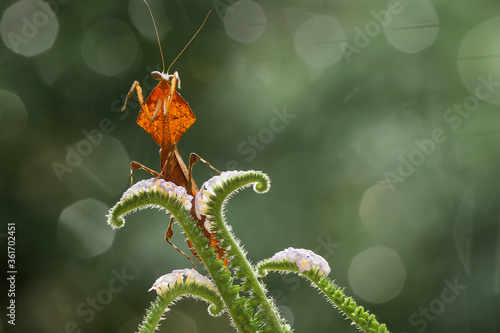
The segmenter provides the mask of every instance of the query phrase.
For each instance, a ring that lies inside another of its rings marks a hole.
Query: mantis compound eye
[[[151,77],[154,79],[159,81],[162,80],[163,76],[159,71],[154,71],[151,73]]]

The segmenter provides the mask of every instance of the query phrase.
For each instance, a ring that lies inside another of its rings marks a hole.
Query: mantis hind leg
[[[161,178],[161,174],[139,163],[134,161],[133,160],[130,164],[130,169],[131,187],[133,184],[133,171],[136,170],[143,170],[149,173],[155,177],[157,178]]]
[[[220,174],[222,173],[219,170],[214,167],[208,162],[195,153],[191,153],[190,155],[189,164],[188,179],[188,183],[187,187],[188,193],[190,193],[192,185],[192,170],[194,165],[197,161],[201,161],[217,173]]]
[[[171,245],[174,249],[186,257],[191,263],[195,269],[197,269],[196,268],[193,262],[189,256],[187,255],[174,244],[169,240],[173,237],[173,232],[172,227],[174,219],[173,216],[170,220],[170,222],[165,235],[165,239],[167,243]],[[133,161],[130,163],[131,183],[131,187],[133,184],[133,171],[135,170],[139,170],[141,169],[149,173],[158,179],[159,178],[161,178],[161,174],[137,162]],[[192,248],[191,242],[190,244],[188,240],[189,247]]]
[[[174,249],[183,255],[190,261],[196,271],[196,267],[194,263],[188,255],[181,250],[174,244],[169,240],[173,237],[173,232],[172,227],[174,219],[175,218],[171,217],[169,225],[165,235],[165,239],[167,243],[171,245]],[[191,246],[190,242],[189,245]]]

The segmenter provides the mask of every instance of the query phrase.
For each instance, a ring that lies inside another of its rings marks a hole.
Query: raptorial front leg
[[[168,114],[170,109],[174,94],[176,89],[179,88],[180,90],[180,83],[181,83],[179,75],[177,71],[171,76],[171,85],[168,97],[165,104],[164,113],[166,115]]]
[[[151,113],[148,107],[144,102],[144,96],[142,90],[138,81],[134,81],[127,95],[123,106],[121,110],[123,112],[125,109],[128,101],[132,96],[134,92],[135,91],[137,95],[141,108],[146,114],[148,118],[152,121],[152,119],[150,115]]]
[[[177,71],[175,71],[173,75],[175,80],[176,80],[177,88],[180,89],[181,89],[181,82],[180,77]]]

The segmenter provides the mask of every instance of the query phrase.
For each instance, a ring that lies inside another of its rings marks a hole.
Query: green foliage
[[[365,332],[388,332],[384,324],[379,324],[374,315],[367,313],[349,297],[345,296],[342,289],[326,276],[330,270],[328,265],[324,259],[308,250],[291,248],[281,252],[254,267],[248,262],[245,253],[233,234],[223,214],[225,204],[231,195],[241,189],[253,185],[256,192],[263,193],[269,190],[270,182],[268,176],[258,171],[233,171],[224,173],[207,181],[194,199],[173,184],[168,184],[169,191],[163,191],[162,184],[158,185],[154,181],[166,183],[162,180],[151,180],[130,189],[108,214],[108,222],[114,229],[124,226],[123,216],[142,208],[154,207],[169,212],[178,222],[210,275],[217,292],[200,282],[176,283],[169,287],[156,287],[161,294],[148,310],[139,332],[152,332],[157,327],[162,315],[174,300],[181,297],[190,296],[203,299],[213,304],[209,310],[213,315],[220,315],[224,308],[231,317],[233,326],[240,332],[291,332],[291,328],[279,314],[273,299],[269,298],[265,287],[257,274],[264,276],[267,271],[295,272],[309,279],[327,298],[330,302]],[[206,215],[206,224],[225,251],[226,266],[203,233],[201,228],[191,214],[191,199],[197,215]],[[287,253],[292,253],[294,260],[300,259],[298,263],[286,258]]]
[[[207,301],[212,304],[208,309],[209,313],[214,316],[219,316],[223,313],[224,305],[218,293],[204,285],[196,283],[177,283],[173,287],[168,289],[164,294],[158,295],[155,301],[151,303],[151,307],[147,311],[143,321],[139,327],[139,333],[151,333],[155,331],[164,313],[168,311],[168,306],[172,304],[177,299],[184,297],[189,297]]]
[[[110,212],[107,216],[109,225],[113,228],[119,228],[123,227],[125,223],[124,216],[132,213],[138,210],[148,208],[155,208],[166,211],[167,213],[171,213],[178,221],[186,218],[186,211],[183,207],[182,202],[175,197],[167,196],[163,192],[149,190],[141,192],[138,194],[120,201],[115,206],[111,208]]]
[[[369,333],[389,333],[385,324],[381,324],[376,320],[375,315],[367,313],[362,306],[357,306],[356,302],[351,297],[347,297],[344,293],[343,289],[337,285],[333,281],[323,274],[317,269],[313,269],[302,272],[300,272],[296,264],[286,261],[276,261],[264,260],[256,265],[256,269],[260,275],[265,275],[267,271],[292,272],[309,279],[312,285],[320,290],[331,303],[335,307],[348,317],[363,331]]]

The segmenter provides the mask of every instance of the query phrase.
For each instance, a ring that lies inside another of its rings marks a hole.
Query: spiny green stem
[[[237,260],[238,264],[238,269],[243,272],[246,279],[251,286],[251,290],[259,302],[270,321],[273,332],[284,332],[277,310],[266,297],[266,292],[263,286],[257,277],[252,267],[246,258],[244,253],[227,226],[222,215],[223,207],[225,201],[230,194],[239,189],[252,183],[256,183],[255,190],[259,192],[265,192],[269,187],[269,179],[261,173],[257,172],[250,172],[243,176],[228,180],[220,187],[214,187],[215,194],[208,203],[208,212],[209,218],[216,228],[218,237],[223,240],[224,247],[229,249],[228,254],[233,257],[232,261]]]
[[[208,245],[208,241],[203,235],[201,229],[191,217],[192,216],[186,216],[178,220],[182,227],[186,235],[191,242],[199,257],[205,266],[209,274],[220,293],[223,301],[229,313],[233,320],[233,324],[239,332],[246,332],[249,330],[245,327],[245,323],[238,319],[240,309],[236,307],[232,306],[238,295],[240,289],[239,286],[235,286],[229,272],[226,270],[222,261],[218,260],[213,248]]]
[[[218,260],[213,248],[209,245],[209,241],[204,237],[201,229],[192,218],[189,211],[184,208],[183,203],[174,197],[166,196],[163,193],[155,191],[143,191],[117,203],[110,211],[108,215],[108,223],[115,228],[121,228],[125,223],[122,217],[138,209],[153,207],[165,209],[173,215],[182,228],[186,236],[191,242],[193,246],[206,268],[214,283],[218,289],[231,317],[233,318],[233,324],[239,332],[248,332],[249,330],[243,321],[239,320],[240,308],[232,306],[239,292],[240,287],[233,284],[233,280],[230,276],[230,272],[226,271],[221,260]]]
[[[300,272],[296,264],[294,263],[283,261],[276,262],[264,260],[256,266],[260,275],[264,275],[266,270],[267,271],[292,272],[309,279],[313,286],[317,287],[332,303],[332,304],[354,322],[362,331],[369,333],[390,333],[387,329],[385,324],[380,324],[374,315],[366,312],[362,306],[357,306],[356,302],[351,297],[347,297],[344,293],[342,288],[337,285],[333,281],[316,269]]]
[[[183,297],[193,297],[201,299],[213,304],[209,307],[209,312],[213,315],[219,315],[223,312],[224,306],[220,297],[215,291],[203,286],[192,283],[190,284],[178,284],[174,287],[169,289],[164,295],[158,296],[154,302],[152,303],[139,327],[139,333],[153,333],[158,326],[160,321],[168,306],[173,303],[177,299]]]

